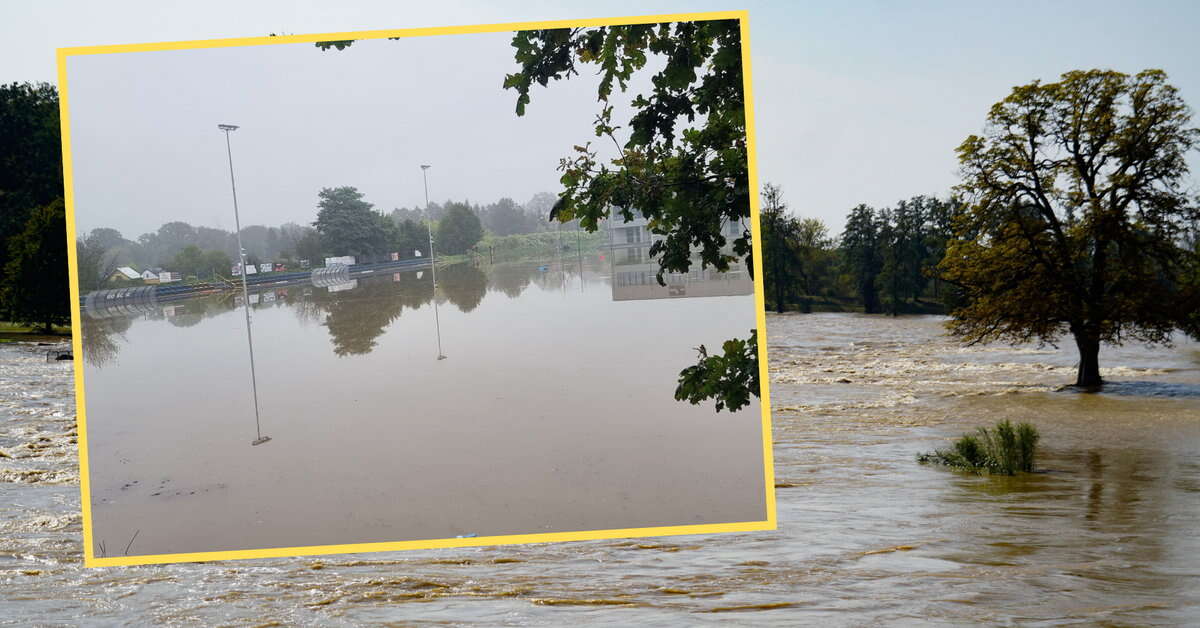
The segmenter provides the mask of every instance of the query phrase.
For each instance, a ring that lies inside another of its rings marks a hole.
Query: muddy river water
[[[768,316],[779,528],[771,532],[83,570],[70,366],[45,361],[43,346],[0,344],[0,567],[0,623],[66,623],[83,616],[110,623],[346,625],[391,622],[492,625],[633,624],[860,625],[883,624],[1013,624],[1196,625],[1200,616],[1200,344],[1183,340],[1171,348],[1106,348],[1100,357],[1111,385],[1100,395],[1059,390],[1073,378],[1071,349],[995,346],[963,348],[943,335],[940,318],[818,314]],[[1038,473],[1012,478],[980,477],[917,464],[914,457],[972,428],[1006,418],[1035,422],[1043,437]]]

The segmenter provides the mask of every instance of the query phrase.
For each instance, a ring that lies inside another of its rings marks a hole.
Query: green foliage
[[[0,306],[6,319],[20,323],[41,324],[47,332],[56,324],[64,324],[70,321],[68,268],[65,262],[67,254],[65,207],[61,198],[34,211],[25,224],[23,230],[8,240],[8,257],[0,287]]]
[[[165,267],[169,270],[178,272],[186,278],[194,276],[200,279],[211,279],[214,275],[226,277],[231,275],[233,261],[229,255],[222,251],[203,251],[195,245],[186,247],[175,256]]]
[[[395,230],[391,238],[391,248],[400,254],[401,258],[412,258],[418,250],[421,255],[427,257],[429,253],[428,231],[426,226],[414,220],[406,219],[396,222],[395,223]]]
[[[750,395],[759,396],[759,368],[757,335],[756,330],[751,330],[748,340],[736,339],[727,340],[723,344],[723,353],[719,355],[709,355],[704,344],[698,348],[699,358],[698,363],[681,371],[675,395],[676,400],[685,400],[695,405],[705,400],[714,399],[717,412],[727,407],[732,413],[750,404]]]
[[[483,237],[483,226],[478,216],[466,203],[448,203],[444,214],[437,227],[435,243],[436,251],[439,255],[444,254],[450,255],[463,254],[476,245]]]
[[[516,32],[512,41],[520,71],[506,76],[503,86],[518,93],[516,112],[520,117],[531,102],[530,89],[577,75],[582,66],[595,65],[601,78],[598,90],[599,111],[593,124],[595,136],[612,144],[616,154],[605,161],[591,142],[573,146],[574,156],[560,160],[562,191],[548,218],[564,222],[576,220],[585,231],[598,231],[600,221],[611,217],[631,221],[636,211],[649,220],[648,230],[659,236],[648,249],[659,265],[657,281],[665,286],[664,274],[688,272],[697,254],[702,268],[728,269],[740,256],[753,273],[750,232],[746,225],[750,210],[740,22],[736,19]],[[745,406],[751,394],[758,395],[756,350],[742,355],[750,364],[729,360],[706,361],[683,372],[677,398],[693,401],[716,397],[717,408]],[[635,111],[624,129],[612,121],[614,87],[624,94],[634,74],[645,69],[652,56],[663,64],[649,76],[652,92],[638,95],[629,103]],[[723,229],[728,222],[743,225],[741,235],[733,240],[730,255]],[[756,346],[753,338],[727,341],[727,348]]]
[[[853,278],[853,282],[867,313],[876,313],[881,311],[877,286],[878,278],[882,272],[883,262],[879,219],[874,209],[868,206],[860,204],[852,209],[845,226],[841,240],[841,249],[844,261]]]
[[[649,219],[651,232],[665,237],[652,245],[649,252],[659,260],[659,282],[667,272],[687,272],[697,251],[703,268],[710,265],[724,271],[735,258],[722,250],[728,244],[721,228],[726,221],[743,223],[750,216],[741,54],[740,25],[737,19],[517,32],[512,41],[520,71],[506,76],[503,87],[518,91],[516,113],[523,116],[534,84],[543,85],[578,74],[582,65],[597,65],[601,80],[597,95],[601,107],[594,124],[595,135],[612,143],[617,154],[606,163],[590,142],[574,147],[574,157],[561,160],[563,190],[549,218],[565,221],[576,219],[585,230],[595,231],[612,209],[627,222],[636,210]],[[645,69],[651,55],[663,60],[662,68],[649,77],[654,89],[649,95],[639,95],[630,102],[635,112],[624,130],[612,121],[614,86],[624,93],[634,73]],[[746,228],[733,243],[733,253],[750,263],[750,232]]]
[[[495,203],[485,206],[480,213],[485,227],[490,232],[500,236],[529,233],[536,231],[540,225],[538,220],[532,215],[526,212],[510,198],[503,198]]]
[[[1030,423],[1020,423],[1014,427],[1008,420],[998,422],[994,428],[979,428],[974,435],[964,435],[955,442],[953,448],[918,455],[918,462],[943,465],[979,473],[1014,475],[1018,472],[1030,472],[1034,470],[1034,459],[1040,435]]]
[[[1183,187],[1188,173],[1186,154],[1197,146],[1200,130],[1190,127],[1191,112],[1161,70],[1148,70],[1132,75],[1107,70],[1069,71],[1056,83],[1034,82],[1017,88],[989,111],[984,135],[968,137],[957,150],[962,168],[960,191],[970,203],[954,222],[955,235],[939,268],[942,277],[963,289],[965,301],[952,312],[951,332],[971,343],[992,340],[1056,342],[1065,332],[1073,335],[1081,355],[1077,386],[1100,386],[1098,355],[1100,342],[1118,343],[1129,340],[1168,344],[1175,328],[1200,337],[1195,313],[1200,307],[1200,286],[1194,280],[1199,257],[1180,242],[1188,226],[1200,218],[1197,200]]]
[[[48,83],[13,83],[0,86],[0,267],[4,266],[7,253],[4,241],[22,232],[28,219],[39,208],[44,207],[63,195],[63,189],[58,95],[55,87]],[[67,262],[65,256],[57,261],[65,266]]]
[[[336,188],[323,188],[318,194],[319,199],[317,220],[313,224],[320,237],[321,247],[325,253],[335,256],[349,255],[364,258],[384,253],[388,247],[388,236],[383,217],[372,211],[373,205],[363,200],[363,194],[353,187],[344,186]]]
[[[571,258],[580,254],[587,256],[595,254],[597,250],[607,243],[607,234],[602,232],[593,233],[565,230],[560,233],[556,231],[521,234],[499,237],[488,233],[475,249],[486,258],[496,262],[527,260],[545,260],[559,256]]]
[[[799,303],[802,311],[809,311],[815,303],[858,302],[866,313],[883,312],[885,301],[890,312],[937,312],[956,295],[932,272],[941,257],[950,234],[948,220],[959,205],[955,199],[943,200],[928,196],[917,196],[880,210],[862,204],[851,210],[839,241],[834,243],[821,220],[789,216],[778,188],[769,184],[764,186],[761,216],[765,291],[768,303],[781,313],[791,304]]]

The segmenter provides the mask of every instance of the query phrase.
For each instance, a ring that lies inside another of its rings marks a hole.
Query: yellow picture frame
[[[74,365],[84,556],[84,566],[97,567],[335,554],[609,539],[639,537],[760,531],[777,529],[777,520],[772,443],[764,289],[761,281],[754,282],[759,359],[763,470],[767,519],[760,521],[525,534],[463,538],[292,547],[110,557],[97,557],[94,551],[88,458],[86,394],[82,361],[77,359]],[[75,56],[136,52],[182,50],[355,40],[504,32],[544,29],[732,19],[740,20],[752,234],[753,242],[760,242],[758,182],[756,162],[748,11],[728,11],[620,17],[366,31],[61,48],[57,50],[57,70],[60,105],[72,324],[73,355],[82,357],[81,317],[72,168],[67,60]],[[761,246],[753,247],[753,267],[763,269]]]

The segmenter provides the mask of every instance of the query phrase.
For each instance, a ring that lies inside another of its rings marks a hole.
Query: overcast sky
[[[1105,67],[1131,73],[1149,67],[1163,68],[1194,108],[1200,103],[1200,44],[1196,44],[1200,4],[1185,2],[954,3],[950,2],[765,3],[665,2],[444,2],[405,6],[392,2],[106,2],[102,4],[42,2],[6,6],[0,34],[7,49],[0,57],[0,81],[55,80],[54,47],[69,46],[555,19],[743,8],[749,9],[760,179],[780,183],[794,212],[823,219],[837,233],[847,210],[858,202],[882,206],[919,193],[945,195],[956,181],[954,149],[968,134],[980,131],[986,110],[1017,84],[1052,79],[1070,69]],[[514,94],[499,89],[504,74],[514,69],[507,35],[466,35],[360,43],[343,52],[321,52],[309,44],[77,57],[69,65],[79,227],[117,226],[130,238],[173,218],[232,229],[224,146],[217,122],[243,124],[233,137],[244,225],[312,220],[319,187],[353,184],[381,209],[423,202],[419,163],[431,163],[430,196],[486,203],[506,195],[522,203],[538,190],[557,191],[557,160],[586,138],[595,109],[594,82],[574,81],[536,92],[527,118],[513,115]]]

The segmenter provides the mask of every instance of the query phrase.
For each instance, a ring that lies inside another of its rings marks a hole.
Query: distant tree
[[[447,203],[445,214],[438,224],[435,241],[435,247],[437,252],[451,255],[464,253],[480,241],[483,235],[483,229],[480,219],[472,209],[466,203]]]
[[[497,235],[502,236],[524,233],[529,233],[535,230],[527,214],[511,198],[503,198],[498,201],[485,207],[481,214],[484,225],[488,230]]]
[[[948,293],[942,291],[942,283],[936,268],[945,255],[947,245],[953,235],[953,216],[961,210],[961,202],[953,196],[948,200],[944,201],[931,197],[926,197],[928,201],[926,216],[926,235],[925,248],[928,255],[923,269],[924,275],[932,279],[933,297],[951,305],[956,303],[957,293],[952,291]]]
[[[796,220],[793,235],[793,246],[798,264],[800,284],[802,292],[802,311],[807,312],[811,311],[810,296],[818,293],[818,287],[830,271],[832,264],[832,251],[833,243],[828,233],[828,227],[819,219],[810,217]]]
[[[417,223],[421,223],[425,219],[423,210],[419,208],[395,208],[389,215],[398,225],[406,220],[410,220]]]
[[[332,255],[370,256],[384,251],[386,247],[386,235],[380,229],[379,215],[372,211],[373,205],[363,200],[363,194],[353,187],[346,186],[335,188],[324,188],[318,193],[319,199],[317,220],[312,224],[320,235],[322,249]]]
[[[959,190],[968,204],[955,223],[955,235],[940,266],[942,277],[962,287],[967,303],[952,310],[951,332],[970,343],[993,340],[1054,342],[1069,332],[1080,353],[1076,386],[1100,387],[1099,345],[1134,340],[1167,344],[1176,328],[1200,338],[1200,286],[1196,286],[1198,255],[1180,244],[1188,224],[1200,217],[1196,200],[1184,188],[1188,168],[1185,155],[1197,146],[1200,130],[1190,127],[1191,112],[1162,71],[1150,69],[1134,75],[1104,70],[1070,71],[1053,83],[1036,82],[1014,88],[1009,96],[991,108],[983,135],[968,137],[958,149],[962,181]]]
[[[319,261],[324,259],[320,234],[314,229],[310,229],[302,235],[301,235],[294,245],[294,252],[297,260],[309,260],[311,264],[315,264]]]
[[[224,251],[220,250],[211,250],[204,253],[204,258],[203,263],[197,276],[203,279],[207,279],[215,275],[223,277],[230,277],[234,260]]]
[[[23,232],[31,215],[63,195],[62,168],[58,92],[50,83],[12,83],[0,86],[0,268],[5,267],[8,251],[4,241]],[[64,257],[54,261],[66,267],[65,246]]]
[[[548,230],[550,225],[550,214],[558,200],[557,195],[547,192],[538,192],[529,199],[525,204],[523,208],[526,214],[530,219],[534,232]]]
[[[395,240],[392,245],[394,250],[400,253],[402,258],[412,258],[418,250],[421,256],[429,256],[428,235],[427,227],[418,222],[406,219],[396,224]]]
[[[54,324],[64,324],[70,321],[68,268],[64,261],[66,257],[66,230],[65,209],[62,199],[57,199],[33,212],[21,232],[8,240],[8,259],[0,287],[0,308],[9,320],[31,324],[41,324],[44,331],[50,332]]]
[[[799,226],[798,221],[789,213],[780,188],[770,183],[763,185],[760,221],[762,232],[763,260],[765,268],[762,274],[768,301],[774,304],[777,313],[783,313],[794,286],[798,282],[803,271],[796,246]]]
[[[880,223],[876,211],[869,206],[860,204],[852,209],[844,228],[840,242],[840,248],[846,264],[852,276],[866,313],[877,313],[881,311],[877,282],[883,266],[881,247]]]
[[[135,257],[135,243],[126,240],[119,231],[109,228],[97,228],[76,241],[78,278],[80,290],[85,292],[98,289],[119,267],[133,265]]]
[[[197,246],[189,245],[176,254],[172,260],[165,265],[165,269],[175,272],[181,273],[184,277],[191,276],[202,276],[206,260],[204,253]]]

